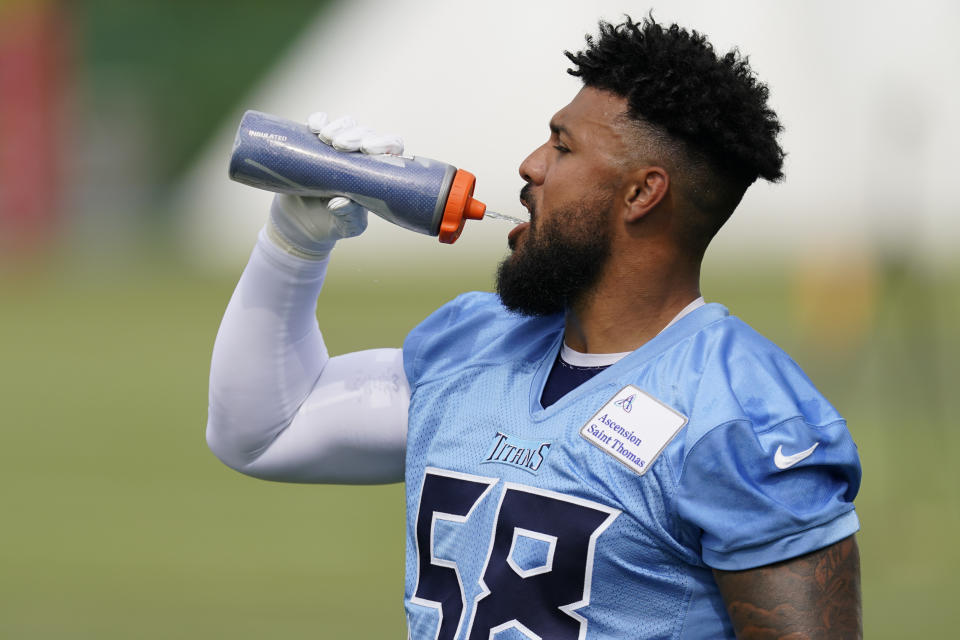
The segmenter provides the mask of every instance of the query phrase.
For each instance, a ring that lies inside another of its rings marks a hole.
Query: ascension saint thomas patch
[[[646,472],[666,446],[687,422],[686,417],[633,385],[627,385],[611,398],[580,430],[581,436],[641,476]]]

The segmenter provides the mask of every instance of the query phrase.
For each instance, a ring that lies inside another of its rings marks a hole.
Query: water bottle
[[[252,110],[243,115],[235,140],[229,168],[229,177],[238,182],[269,191],[305,196],[345,196],[385,219],[401,227],[424,234],[438,237],[441,242],[453,243],[459,236],[467,219],[481,220],[486,210],[485,204],[473,198],[475,178],[471,173],[429,158],[392,155],[370,155],[357,152],[341,152],[323,142],[303,124]]]

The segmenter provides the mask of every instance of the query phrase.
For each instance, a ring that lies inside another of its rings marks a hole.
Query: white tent
[[[960,24],[960,4],[946,0],[921,0],[906,6],[894,2],[816,0],[799,2],[669,0],[653,7],[656,19],[703,31],[721,52],[735,46],[748,55],[757,74],[771,87],[772,103],[787,128],[782,140],[789,154],[784,184],[756,184],[715,244],[715,255],[808,253],[825,246],[844,251],[869,251],[879,243],[895,244],[930,255],[948,255],[960,235],[960,181],[955,176],[960,135],[959,47],[954,36]],[[482,3],[457,0],[354,0],[335,4],[317,17],[274,70],[225,119],[221,130],[182,185],[178,204],[183,213],[183,239],[192,252],[233,262],[247,253],[268,209],[270,195],[228,181],[226,169],[234,133],[243,110],[253,108],[300,120],[313,110],[352,115],[374,129],[401,133],[409,153],[441,159],[474,172],[478,178],[476,195],[494,210],[519,213],[517,165],[546,138],[548,118],[578,91],[579,81],[567,75],[563,49],[580,49],[586,32],[595,32],[598,17],[616,21],[627,11],[638,19],[650,5],[610,0],[488,0]],[[508,226],[496,221],[471,222],[454,250],[376,219],[349,251],[374,256],[452,251],[485,256],[502,255]]]

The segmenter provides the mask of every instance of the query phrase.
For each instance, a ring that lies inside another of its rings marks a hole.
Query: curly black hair
[[[578,53],[564,52],[576,68],[567,72],[581,79],[586,87],[608,91],[627,100],[626,117],[640,133],[637,149],[662,165],[671,173],[671,184],[680,204],[674,226],[677,239],[694,254],[702,256],[709,243],[737,207],[746,190],[759,177],[774,182],[782,180],[784,153],[776,138],[783,128],[773,110],[767,104],[769,89],[756,79],[745,58],[736,50],[719,57],[704,35],[673,25],[665,27],[657,23],[651,15],[636,23],[629,16],[618,26],[601,20],[598,38],[586,35],[586,48]]]
[[[567,72],[582,79],[586,86],[613,92],[627,100],[630,116],[639,121],[661,127],[671,136],[683,142],[692,151],[705,155],[725,174],[745,183],[744,188],[760,177],[773,182],[782,179],[784,153],[776,138],[783,126],[767,103],[769,92],[767,86],[756,79],[746,59],[735,50],[719,57],[704,35],[674,25],[664,28],[650,16],[637,23],[627,16],[625,22],[615,25],[601,21],[599,37],[586,36],[587,48],[577,53],[564,52],[576,67]]]

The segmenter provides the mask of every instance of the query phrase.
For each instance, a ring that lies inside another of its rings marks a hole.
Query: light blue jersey
[[[854,533],[859,527],[853,504],[860,482],[860,461],[844,421],[787,355],[716,303],[700,307],[631,354],[544,409],[540,404],[541,390],[562,342],[563,317],[525,318],[506,312],[493,294],[472,293],[443,306],[409,334],[404,347],[404,365],[412,389],[406,463],[407,518],[406,605],[410,635],[417,640],[696,638],[735,637],[711,569],[738,570],[777,562],[827,546]]]

